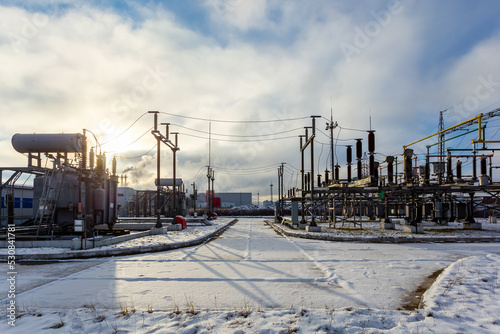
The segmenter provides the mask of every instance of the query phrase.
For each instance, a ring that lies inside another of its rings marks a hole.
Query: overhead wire
[[[267,120],[228,120],[212,119],[197,117],[181,115],[165,112],[159,112],[159,113],[181,118],[195,120],[208,122],[229,123],[271,123],[276,122],[293,121],[305,119],[309,119],[310,117],[308,116],[292,118],[285,119]]]
[[[268,136],[272,136],[280,134],[288,133],[293,132],[299,130],[303,129],[301,128],[297,128],[285,131],[278,132],[274,133],[264,134],[241,135],[239,135],[223,134],[211,132],[206,131],[198,130],[180,125],[179,124],[171,123],[171,125],[175,126],[200,133],[209,134],[213,136],[233,137],[244,138],[250,138]]]
[[[109,140],[106,142],[102,143],[102,145],[105,145],[117,139],[126,132],[134,125],[144,116],[149,113],[146,112],[141,115],[128,127],[119,134],[113,138]]]
[[[93,136],[96,142],[96,146],[95,146],[97,150],[97,147],[99,147],[99,153],[102,153],[102,147],[98,140],[96,136],[91,130],[87,129],[85,129],[86,131],[91,133]]]
[[[147,130],[140,136],[130,143],[124,146],[130,146],[137,142],[139,140],[147,134],[154,128],[152,127]],[[110,153],[117,152],[116,150],[114,151],[106,151],[106,153]]]
[[[125,159],[137,159],[149,154],[157,145],[156,143],[151,149],[144,153],[140,155],[131,157],[127,156],[117,156],[118,158]]]
[[[296,136],[285,136],[287,137],[283,137],[264,139],[245,140],[217,139],[211,138],[212,141],[223,142],[259,142],[270,141],[281,140],[285,139],[296,138]],[[183,133],[179,132],[180,135],[184,135],[190,137],[198,138],[202,139],[209,140],[209,138],[186,133],[182,132]]]

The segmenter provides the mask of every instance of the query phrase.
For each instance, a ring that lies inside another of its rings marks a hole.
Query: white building
[[[124,217],[128,216],[128,212],[135,210],[134,198],[136,194],[136,190],[132,188],[128,187],[117,187],[117,194],[118,216],[120,217]]]
[[[19,224],[34,217],[36,213],[35,209],[33,205],[33,188],[31,187],[15,186],[13,190],[13,198],[14,220],[15,224]],[[8,222],[8,195],[10,190],[6,187],[1,189],[0,219],[0,226],[7,226]]]

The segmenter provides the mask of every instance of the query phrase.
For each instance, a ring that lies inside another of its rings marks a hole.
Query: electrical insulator
[[[375,164],[374,155],[370,155],[369,158],[369,170],[370,176],[375,176],[376,169]]]
[[[112,175],[116,175],[117,166],[117,162],[116,157],[113,157],[112,164]]]
[[[93,169],[95,165],[94,162],[94,158],[95,156],[93,148],[91,147],[89,154],[89,168],[92,169]]]
[[[386,161],[388,164],[387,169],[388,177],[388,181],[391,185],[393,183],[394,179],[394,172],[393,168],[394,158],[393,156],[388,156],[386,157]]]
[[[487,175],[487,161],[486,157],[482,156],[484,157],[481,157],[481,163],[480,161],[481,169],[481,175]]]
[[[346,155],[347,163],[350,164],[352,163],[352,150],[351,145],[348,145],[346,151]]]
[[[356,155],[357,159],[361,159],[362,157],[362,143],[361,139],[356,139],[357,143],[356,141]]]
[[[374,153],[375,151],[375,138],[374,131],[369,131],[368,138],[368,150],[370,153]]]
[[[462,177],[462,163],[461,161],[457,161],[456,166],[456,172],[457,178],[459,181]]]

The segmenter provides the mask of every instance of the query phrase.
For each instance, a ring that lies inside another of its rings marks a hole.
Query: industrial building
[[[7,226],[8,216],[13,215],[14,223],[18,225],[32,219],[34,210],[33,201],[33,187],[17,185],[10,190],[6,188],[1,189],[0,221],[0,226],[5,227]],[[13,209],[12,213],[7,212],[9,207]]]
[[[214,197],[214,207],[221,207],[226,208],[238,206],[248,205],[252,205],[252,193],[242,192],[215,192]],[[197,207],[206,207],[207,203],[207,194],[199,193],[197,197]]]

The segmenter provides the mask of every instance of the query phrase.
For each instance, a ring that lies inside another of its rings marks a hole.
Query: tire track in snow
[[[226,231],[234,225],[233,223],[232,225],[225,229],[217,236],[213,238],[210,238],[206,240],[202,243],[196,246],[188,248],[190,250],[178,259],[178,260],[183,261],[185,261],[195,253],[202,247],[206,246],[206,244],[207,244],[223,235],[225,231]],[[200,260],[195,260],[198,261]]]
[[[344,289],[352,296],[356,296],[360,301],[362,296],[359,296],[357,291],[354,288],[352,283],[344,279],[326,266],[321,263],[315,258],[300,246],[291,238],[275,230],[278,234],[282,236],[288,241],[293,244],[296,249],[314,264],[317,268],[323,272],[324,276],[323,278],[316,279],[316,282],[325,282],[330,285],[335,285],[340,287]]]
[[[248,231],[247,243],[246,247],[246,251],[244,255],[244,260],[246,261],[250,261],[251,259],[251,246],[253,230],[253,224],[246,224],[249,226]]]

